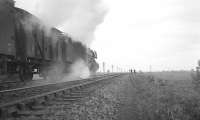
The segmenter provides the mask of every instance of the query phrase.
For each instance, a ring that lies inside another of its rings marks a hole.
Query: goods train
[[[15,8],[13,0],[0,0],[0,72],[1,76],[18,74],[21,80],[31,80],[34,73],[38,73],[46,78],[49,73],[53,69],[57,66],[62,66],[61,72],[68,73],[71,65],[76,61],[80,59],[84,61],[84,62],[89,68],[90,72],[95,73],[99,67],[98,63],[96,61],[97,56],[96,52],[88,48],[81,43],[75,41],[68,35],[55,28],[45,26],[38,18],[24,10],[19,8]]]

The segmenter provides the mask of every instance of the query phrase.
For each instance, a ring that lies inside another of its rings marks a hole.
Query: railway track
[[[26,83],[21,82],[18,78],[17,80],[18,77],[16,76],[12,77],[8,76],[9,77],[0,77],[0,90],[4,90],[14,88],[17,86],[19,86],[19,87],[24,85]]]
[[[99,86],[106,84],[111,81],[112,78],[118,77],[123,74],[114,74],[110,75],[105,75],[93,78],[81,80],[66,82],[51,84],[22,88],[9,90],[0,91],[0,119],[5,119],[11,117],[29,116],[32,115],[42,115],[45,109],[51,106],[56,104],[60,105],[65,104],[69,104],[74,101],[76,101],[80,99],[85,96],[87,96],[91,93]]]
[[[40,79],[40,80],[25,81],[23,82],[18,79],[18,76],[14,76],[14,77],[1,78],[0,77],[1,81],[6,81],[4,82],[0,82],[0,91],[12,89],[15,89],[20,88],[24,86],[33,86],[33,85],[35,86],[41,84],[45,84],[45,82],[55,83],[56,82],[46,80],[41,78]],[[97,75],[92,75],[91,78],[93,78],[103,76],[107,74],[95,74]]]
[[[65,87],[69,87],[73,85],[80,84],[91,81],[94,81],[96,79],[109,76],[111,75],[100,75],[102,76],[97,76],[85,79],[83,79],[72,81],[62,82],[46,84],[31,86],[19,88],[14,89],[4,90],[0,91],[0,105],[11,101],[21,99],[21,97],[25,98],[28,97],[52,91]],[[11,99],[8,99],[9,98]]]

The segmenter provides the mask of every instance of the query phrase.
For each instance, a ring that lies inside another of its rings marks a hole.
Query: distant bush
[[[199,77],[195,71],[192,71],[191,74],[192,81],[194,84],[195,85],[199,86],[200,84],[200,75]]]

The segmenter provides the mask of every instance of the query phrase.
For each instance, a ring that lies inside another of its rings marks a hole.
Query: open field
[[[153,76],[158,79],[169,80],[192,80],[192,75],[191,77],[192,73],[191,71],[164,71],[162,72],[151,72],[145,73],[145,75],[149,75]]]
[[[194,84],[191,80],[178,80],[180,79],[173,80],[176,75],[181,77],[179,78],[185,78],[179,74],[172,73],[168,74],[155,74],[158,76],[165,76],[166,81],[164,82],[161,80],[151,79],[151,77],[145,77],[148,75],[141,75],[133,76],[135,75],[130,75],[129,79],[124,82],[124,87],[121,88],[121,101],[124,101],[122,107],[120,108],[119,119],[117,120],[200,120],[200,93],[198,89],[198,85]],[[171,77],[166,77],[168,75],[172,75],[170,74],[174,75]]]

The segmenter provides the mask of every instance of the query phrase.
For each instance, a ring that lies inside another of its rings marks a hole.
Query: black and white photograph
[[[200,120],[200,0],[0,0],[0,120]]]

